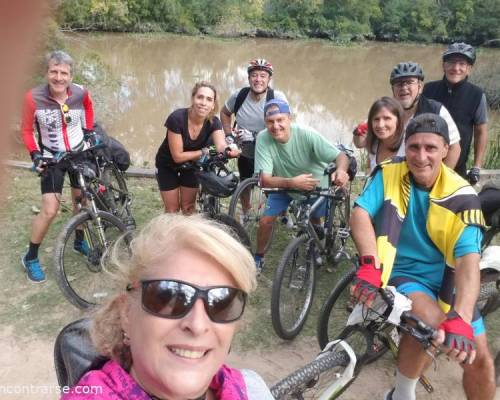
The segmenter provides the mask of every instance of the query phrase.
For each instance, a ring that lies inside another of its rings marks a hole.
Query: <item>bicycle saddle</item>
[[[54,360],[57,379],[60,386],[74,386],[87,371],[100,368],[108,360],[104,357],[99,355],[92,344],[89,333],[90,323],[89,319],[85,318],[74,321],[65,326],[57,336],[54,347]]]

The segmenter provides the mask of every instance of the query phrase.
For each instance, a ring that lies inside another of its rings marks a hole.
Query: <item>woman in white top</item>
[[[403,118],[404,112],[399,102],[390,97],[382,97],[374,102],[369,111],[368,116],[367,129],[365,133],[358,127],[354,132],[354,144],[359,148],[366,148],[368,152],[367,172],[371,172],[377,164],[389,158],[405,155],[404,142],[404,123]]]

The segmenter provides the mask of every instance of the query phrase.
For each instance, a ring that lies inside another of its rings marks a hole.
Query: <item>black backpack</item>
[[[106,146],[102,151],[104,156],[115,163],[115,164],[121,171],[125,171],[129,168],[130,164],[130,155],[122,143],[121,143],[116,139],[108,135],[98,123],[94,123],[94,130],[101,140]]]
[[[236,98],[233,113],[236,115],[238,111],[241,107],[243,103],[248,95],[250,90],[250,87],[243,87],[239,92]],[[274,90],[270,87],[268,87],[266,95],[266,102],[270,100],[275,98],[274,95]],[[236,126],[236,120],[233,125]]]

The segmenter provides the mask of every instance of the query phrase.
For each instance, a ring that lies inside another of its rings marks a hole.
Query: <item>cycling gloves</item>
[[[461,351],[469,352],[475,348],[475,345],[473,335],[473,330],[470,324],[464,321],[456,311],[452,311],[447,314],[447,319],[441,324],[439,328],[445,331],[446,336],[443,344],[450,348],[455,348]]]

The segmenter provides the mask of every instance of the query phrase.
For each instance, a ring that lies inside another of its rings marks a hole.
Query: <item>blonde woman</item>
[[[155,399],[184,400],[190,399],[223,400],[273,399],[262,378],[252,371],[233,369],[224,364],[244,310],[248,294],[256,288],[255,267],[250,253],[218,224],[199,215],[186,216],[166,214],[152,220],[131,243],[131,257],[117,263],[122,272],[121,289],[94,317],[91,333],[92,340],[99,353],[110,359],[100,370],[91,371],[84,375],[77,386],[102,386],[102,394],[95,398],[106,399],[123,398],[137,400]],[[62,397],[66,400],[84,399],[84,395],[74,394],[85,390],[73,388],[73,393]]]
[[[210,143],[214,144],[218,152],[225,152],[230,157],[238,157],[240,150],[226,150],[227,146],[221,122],[216,115],[218,111],[217,92],[214,86],[207,82],[198,82],[192,89],[190,107],[177,109],[169,115],[165,123],[167,129],[166,136],[158,150],[155,161],[159,188],[166,212],[176,212],[181,211],[185,214],[193,213],[199,184],[194,170],[178,170],[181,164],[190,161],[196,161],[209,154],[207,147]]]

